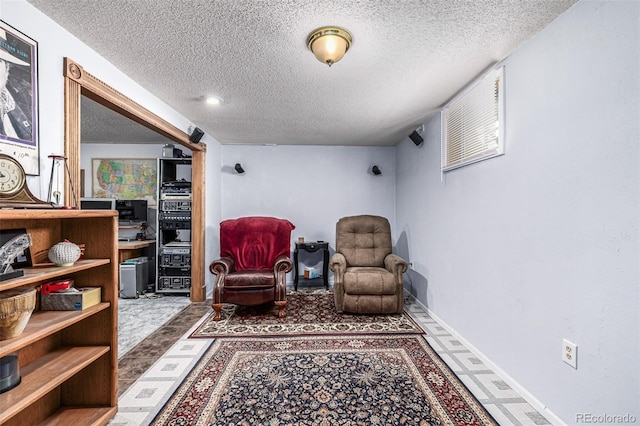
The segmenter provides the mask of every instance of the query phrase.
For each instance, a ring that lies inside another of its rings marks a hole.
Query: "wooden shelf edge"
[[[117,406],[113,407],[63,407],[51,416],[38,425],[41,426],[64,426],[81,424],[84,425],[105,425],[117,414]]]
[[[85,259],[77,261],[73,266],[66,267],[50,266],[40,267],[36,266],[23,269],[25,273],[23,276],[0,282],[0,291],[7,290],[18,287],[37,283],[41,281],[54,279],[60,277],[73,273],[105,265],[110,263],[110,259]]]
[[[16,388],[0,395],[0,406],[4,408],[0,414],[0,424],[5,422],[60,385],[111,349],[110,346],[89,346],[85,347],[65,347],[51,352],[41,357],[20,369],[22,381]]]
[[[0,346],[0,357],[4,356],[17,351],[41,339],[64,329],[69,326],[110,307],[110,302],[104,302],[80,311],[42,311],[34,312],[22,334],[14,338],[2,341],[2,346]]]
[[[119,213],[115,210],[87,210],[65,209],[13,209],[8,208],[4,209],[0,209],[0,219],[9,220],[21,220],[26,218],[28,220],[45,220],[68,219],[98,218],[99,219],[108,218],[117,218]]]

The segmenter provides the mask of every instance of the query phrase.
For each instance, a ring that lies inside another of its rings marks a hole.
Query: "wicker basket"
[[[0,292],[0,340],[5,340],[19,336],[24,330],[35,307],[36,299],[36,289],[23,287]]]

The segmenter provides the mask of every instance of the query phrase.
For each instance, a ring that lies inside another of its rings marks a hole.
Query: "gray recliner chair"
[[[392,253],[390,222],[384,217],[368,215],[341,217],[336,226],[336,252],[330,260],[330,267],[334,274],[334,295],[336,308],[339,313],[346,312],[366,314],[389,314],[402,312],[404,300],[403,287],[403,275],[408,266],[405,260]]]

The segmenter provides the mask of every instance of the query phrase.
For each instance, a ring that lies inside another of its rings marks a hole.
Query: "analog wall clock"
[[[20,163],[12,157],[0,153],[0,207],[40,207],[49,206],[50,204],[37,198],[30,192],[26,183],[26,174]]]

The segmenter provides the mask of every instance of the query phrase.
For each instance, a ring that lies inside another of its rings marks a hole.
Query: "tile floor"
[[[406,304],[405,310],[421,325],[426,332],[425,338],[430,345],[447,364],[494,418],[501,425],[552,425],[549,421],[462,344],[443,327],[426,313],[422,306],[409,300]]]
[[[161,326],[178,314],[186,307],[190,305],[190,299],[185,295],[169,295],[150,293],[144,293],[138,298],[127,299],[119,298],[118,303],[118,357],[120,358]]]
[[[196,328],[210,308],[210,301],[191,305],[123,356],[119,364],[119,411],[109,425],[148,425],[210,345],[213,340],[205,339],[188,339],[188,335]],[[496,420],[501,425],[548,425],[552,424],[523,398],[426,313],[422,306],[409,299],[406,304],[406,310],[427,332],[425,337],[429,343]]]
[[[118,395],[121,396],[142,375],[158,361],[187,331],[210,311],[211,307],[210,302],[184,304],[179,312],[174,312],[176,306],[183,304],[184,296],[175,296],[175,301],[171,303],[166,302],[173,296],[168,296],[163,299],[136,299],[135,307],[145,307],[136,312],[132,309],[122,309],[122,302],[119,307],[120,320],[123,324],[119,331],[119,341],[129,342],[134,338],[139,339],[137,344],[123,348],[119,348],[119,354]],[[156,330],[145,330],[146,338],[140,339],[140,330],[127,322],[132,320],[143,323],[155,322]],[[166,317],[158,321],[158,313],[164,313]]]

